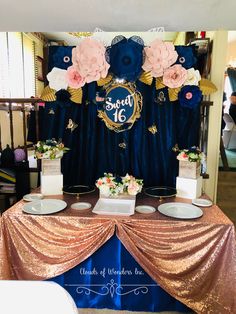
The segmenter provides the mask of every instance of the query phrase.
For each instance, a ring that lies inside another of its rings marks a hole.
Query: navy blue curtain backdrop
[[[144,178],[144,186],[160,185],[175,186],[175,181],[178,171],[178,163],[176,159],[176,155],[172,150],[176,143],[182,148],[188,148],[199,143],[200,113],[199,106],[195,109],[181,107],[178,101],[173,102],[169,100],[167,87],[157,91],[154,83],[149,86],[137,80],[136,85],[143,98],[143,106],[140,117],[130,130],[118,133],[108,129],[103,121],[97,117],[97,106],[94,100],[99,88],[95,82],[83,86],[83,104],[75,104],[69,100],[49,102],[45,104],[45,109],[40,113],[41,139],[61,139],[70,150],[62,159],[62,170],[64,177],[64,184],[80,184],[93,185],[98,177],[102,176],[104,172],[111,172],[118,175],[129,173],[139,178]],[[68,47],[58,47],[49,51],[49,69],[55,67],[66,68],[64,60],[68,53]],[[147,129],[153,125],[157,126],[157,133],[153,134]],[[70,118],[76,126],[74,130],[67,128]],[[163,92],[165,101],[159,102],[158,97],[160,92]]]

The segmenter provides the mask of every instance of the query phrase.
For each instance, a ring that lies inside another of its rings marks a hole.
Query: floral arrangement
[[[64,153],[65,153],[70,149],[65,147],[64,148],[64,144],[60,142],[58,142],[53,139],[52,140],[40,141],[35,145],[35,157],[38,159],[52,159],[62,158]]]
[[[136,35],[128,39],[123,36],[116,36],[109,47],[105,47],[103,43],[91,37],[83,40],[76,47],[72,49],[72,56],[64,56],[63,70],[55,67],[52,70],[47,76],[50,88],[56,91],[63,89],[67,89],[72,92],[70,89],[79,90],[87,83],[96,82],[100,86],[107,84],[114,78],[125,80],[132,82],[138,79],[146,84],[151,85],[153,80],[156,79],[156,90],[166,87],[170,89],[174,89],[174,93],[169,91],[171,101],[179,100],[181,106],[193,109],[198,105],[202,97],[202,90],[204,95],[208,95],[216,90],[213,83],[211,89],[207,88],[209,81],[205,79],[201,80],[200,72],[194,68],[197,62],[195,46],[176,46],[172,43],[156,39],[145,47],[142,39]],[[42,99],[47,101],[49,97],[48,93]]]
[[[104,173],[104,177],[99,178],[96,182],[96,185],[99,189],[101,194],[105,196],[116,196],[122,193],[126,193],[130,195],[135,195],[142,191],[143,181],[144,180],[138,179],[128,174],[127,173],[125,177],[116,177],[111,173]]]
[[[199,162],[197,161],[203,162],[205,159],[205,154],[202,152],[201,152],[199,148],[194,146],[189,149],[178,150],[178,152],[177,159],[181,161],[186,161],[195,162]]]

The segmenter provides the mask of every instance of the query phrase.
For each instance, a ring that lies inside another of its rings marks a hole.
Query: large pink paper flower
[[[110,66],[106,61],[105,56],[105,48],[103,44],[91,38],[85,38],[77,47],[72,49],[72,61],[73,65],[77,70],[85,81],[85,83],[89,83],[93,81],[96,81],[107,76],[108,70]]]
[[[152,76],[155,77],[161,77],[163,74],[165,69],[166,69],[176,62],[178,55],[173,44],[173,43],[168,42],[164,42],[160,39],[156,39],[151,43],[149,47],[144,47],[145,53],[145,61],[142,67],[145,71],[150,71]]]
[[[70,66],[69,68],[68,66],[67,73],[68,85],[73,88],[79,88],[83,86],[84,86],[85,82],[84,78],[83,78],[74,66]]]
[[[180,65],[178,64],[175,65],[165,70],[163,77],[163,83],[167,86],[171,88],[177,88],[183,85],[187,78],[187,70]]]

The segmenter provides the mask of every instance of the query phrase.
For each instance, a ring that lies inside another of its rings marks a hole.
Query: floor
[[[236,227],[236,150],[229,150],[225,149],[225,151],[227,158],[230,170],[231,171],[223,171],[221,157],[220,160],[220,165],[219,163],[220,169],[218,179],[217,202],[219,206],[230,219],[234,222],[234,223]]]
[[[94,309],[78,309],[78,314],[151,314],[148,312],[142,312],[118,311],[111,310],[105,309],[98,310]],[[152,312],[152,314],[178,314],[181,312],[170,312],[164,311],[166,312]],[[186,314],[190,314],[190,312],[188,313],[184,313]],[[192,311],[191,313],[193,313]]]

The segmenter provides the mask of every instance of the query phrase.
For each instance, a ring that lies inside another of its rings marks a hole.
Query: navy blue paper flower
[[[110,70],[117,78],[124,79],[128,81],[134,81],[138,78],[141,73],[142,69],[143,57],[143,50],[144,44],[141,38],[134,36],[128,39],[122,36],[119,36],[119,41],[115,38],[112,43],[111,47],[109,47],[107,51],[110,61]]]
[[[49,72],[51,71],[53,67],[57,67],[61,69],[65,69],[65,70],[70,66],[72,65],[72,48],[74,47],[67,46],[69,47],[59,46],[53,46],[49,47]]]
[[[176,64],[180,64],[186,69],[188,69],[192,67],[196,64],[197,60],[195,53],[195,46],[193,45],[189,46],[175,46],[175,50],[176,50],[178,54],[178,58],[176,62]]]
[[[180,105],[183,107],[186,107],[191,109],[195,109],[199,104],[202,98],[202,93],[198,86],[192,85],[187,85],[183,87],[182,87],[178,95]]]

